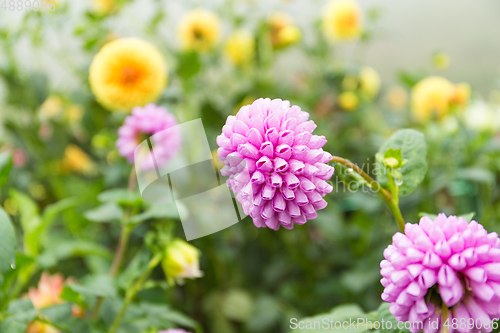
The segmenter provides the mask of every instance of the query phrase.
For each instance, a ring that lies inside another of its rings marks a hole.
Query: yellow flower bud
[[[360,89],[362,94],[371,99],[377,96],[380,90],[381,82],[380,76],[377,71],[370,67],[365,67],[361,69],[359,76],[360,84]]]
[[[75,123],[80,122],[83,116],[84,110],[83,112],[83,107],[80,105],[74,104],[65,110],[65,117],[68,123]]]
[[[357,96],[354,92],[348,91],[340,94],[338,98],[338,102],[340,107],[344,110],[348,111],[352,111],[356,109],[357,108],[359,104],[359,100]]]
[[[63,158],[61,162],[61,167],[63,172],[76,172],[86,174],[90,174],[94,172],[96,168],[94,163],[89,156],[82,149],[75,145],[71,144],[66,147],[66,149]]]
[[[212,12],[206,10],[196,9],[187,14],[182,20],[179,26],[179,37],[184,49],[195,51],[207,51],[213,48],[219,38],[220,32],[220,25],[219,18]]]
[[[63,105],[63,101],[60,97],[56,96],[49,96],[43,103],[40,107],[39,112],[39,116],[42,121],[45,121],[53,118],[57,116],[61,112]]]
[[[278,12],[271,15],[268,20],[268,23],[271,29],[271,41],[274,48],[277,49],[282,48],[288,46],[297,42],[301,39],[301,32],[299,28],[293,24],[292,18],[286,14]]]
[[[461,107],[465,107],[469,103],[471,91],[471,86],[467,83],[460,83],[455,86],[455,90],[450,102],[457,106]]]
[[[282,47],[284,47],[298,42],[301,38],[301,32],[299,28],[297,26],[293,25],[288,25],[281,29],[278,33],[278,44]]]
[[[202,276],[202,273],[199,268],[199,257],[200,253],[199,250],[190,244],[180,239],[175,239],[166,247],[166,256],[162,263],[162,266],[169,283],[173,284],[175,280],[182,283],[183,279],[187,278],[192,279],[198,278]]]
[[[249,33],[245,31],[236,31],[229,37],[226,43],[225,48],[225,54],[228,59],[234,64],[238,66],[242,66],[248,64],[254,59],[255,55],[255,40],[253,36]]]

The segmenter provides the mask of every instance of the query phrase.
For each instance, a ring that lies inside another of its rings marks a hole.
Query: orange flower
[[[60,298],[65,283],[67,283],[72,280],[67,278],[65,282],[63,275],[58,273],[51,276],[48,272],[43,272],[37,288],[32,287],[29,290],[28,296],[36,309],[41,309],[60,304],[65,302]],[[59,330],[48,324],[35,321],[29,324],[26,333],[59,333]],[[72,312],[73,317],[78,317],[85,318],[85,311],[77,305],[73,305]]]
[[[26,331],[26,333],[60,333],[60,331],[48,324],[40,322],[34,322],[30,323]]]
[[[38,285],[38,289],[32,287],[29,291],[29,297],[33,304],[34,308],[41,309],[63,303],[60,297],[63,288],[64,282],[64,277],[60,274],[51,275],[45,271],[42,275]]]

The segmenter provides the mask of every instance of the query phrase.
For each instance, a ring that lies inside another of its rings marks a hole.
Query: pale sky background
[[[500,88],[499,80],[500,74],[500,1],[496,0],[358,0],[365,12],[370,8],[380,7],[382,15],[378,22],[374,41],[364,53],[364,63],[373,67],[380,72],[385,86],[394,83],[397,71],[401,69],[413,70],[419,68],[432,70],[430,59],[433,52],[442,51],[448,53],[451,59],[450,69],[434,73],[445,76],[455,82],[468,81],[486,97],[488,92],[495,88]],[[306,39],[310,35],[311,23],[319,18],[326,1],[320,0],[257,0],[251,1],[235,0],[235,11],[250,17],[251,21],[275,11],[283,11],[289,13],[303,30]],[[52,59],[51,55],[58,52],[63,48],[71,48],[72,43],[71,30],[76,21],[68,20],[68,28],[63,31],[50,31],[45,33],[50,37],[54,34],[59,34],[62,38],[49,38],[51,46],[42,53],[32,51],[27,41],[18,47],[18,57],[23,63],[25,68],[49,69],[52,73],[52,85],[58,87],[71,87],[75,82]],[[133,4],[127,5],[119,15],[108,22],[120,36],[141,35],[141,28],[154,14],[153,6],[154,0],[136,0]],[[170,0],[163,1],[168,13],[168,20],[161,24],[161,36],[175,45],[177,41],[176,26],[183,13],[196,6],[214,9],[219,11],[227,9],[224,0]],[[23,14],[0,11],[0,25],[15,29],[20,24]],[[341,47],[337,55],[347,62],[355,62],[354,55],[360,55],[360,47],[352,43]],[[70,3],[72,12],[77,13],[90,5],[90,0],[65,0]],[[70,53],[73,62],[89,61],[74,53]],[[287,63],[297,59],[292,51],[287,56]],[[226,36],[229,29],[226,24]],[[2,61],[0,53],[0,65]]]

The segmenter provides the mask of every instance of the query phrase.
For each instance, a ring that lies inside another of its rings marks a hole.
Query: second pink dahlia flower
[[[143,107],[136,107],[132,110],[132,114],[126,117],[123,126],[119,127],[118,134],[119,138],[116,142],[116,146],[121,156],[125,157],[130,163],[134,163],[134,152],[137,146],[149,137],[154,135],[151,139],[156,163],[161,166],[172,158],[179,150],[181,143],[181,136],[180,131],[163,131],[178,124],[174,115],[168,112],[166,108],[158,106],[154,104],[149,104]],[[152,161],[146,158],[142,166],[145,169],[153,169],[154,165],[149,165]]]
[[[382,284],[385,288],[381,299],[391,303],[390,310],[398,321],[408,321],[414,323],[423,322],[423,327],[413,326],[411,332],[417,332],[423,329],[427,332],[445,331],[466,333],[473,332],[492,332],[492,320],[500,318],[500,241],[497,233],[488,233],[481,224],[475,221],[468,223],[464,218],[441,214],[434,220],[424,216],[418,224],[405,224],[405,234],[397,233],[393,236],[393,243],[384,252],[385,259],[381,263]],[[448,317],[442,317],[447,311]]]
[[[290,101],[259,99],[249,105],[243,106],[235,116],[229,116],[222,130],[222,134],[217,137],[219,159],[225,164],[221,171],[222,176],[230,176],[227,182],[231,189],[237,194],[236,198],[242,204],[245,214],[250,215],[256,227],[268,227],[277,231],[282,226],[291,230],[294,224],[302,224],[317,217],[316,211],[325,208],[327,204],[323,197],[334,189],[326,181],[330,179],[334,171],[333,167],[326,164],[333,157],[322,149],[326,142],[325,137],[311,134],[317,125],[312,120],[308,120],[309,114],[303,111],[297,106],[290,106]]]

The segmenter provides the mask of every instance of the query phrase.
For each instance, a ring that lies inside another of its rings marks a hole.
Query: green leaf
[[[419,218],[421,218],[425,216],[426,216],[433,220],[438,217],[438,215],[424,212],[419,212],[418,215]]]
[[[117,220],[121,220],[123,216],[123,211],[120,206],[114,203],[107,203],[94,209],[86,211],[83,216],[89,220],[95,222],[109,222]]]
[[[84,321],[80,318],[74,318],[72,315],[72,303],[65,303],[52,306],[41,310],[42,315],[41,317],[48,322],[58,326],[55,326],[64,332],[79,333],[90,333],[91,331],[89,325],[89,323]]]
[[[0,153],[0,186],[2,186],[7,182],[10,172],[12,165],[12,158],[10,153],[8,152],[3,152],[5,153]]]
[[[15,233],[14,228],[7,213],[0,207],[0,272],[4,273],[9,271],[13,269],[12,265],[15,265],[16,259],[16,251],[17,245]]]
[[[379,332],[382,333],[409,333],[409,330],[405,329],[398,329],[398,322],[394,316],[390,313],[389,309],[390,303],[383,302],[380,306],[377,311],[378,318],[377,321],[380,322],[384,321],[386,325],[380,325]],[[389,321],[392,324],[388,324]]]
[[[143,202],[142,198],[138,192],[132,192],[126,189],[113,189],[111,190],[105,191],[99,194],[97,198],[100,202],[107,203],[113,203],[121,205],[135,205],[140,204]]]
[[[186,315],[178,311],[172,309],[167,305],[163,305],[144,302],[140,304],[140,307],[144,312],[152,324],[160,327],[168,325],[169,323],[173,323],[177,325],[190,328],[194,328],[199,325],[192,319]]]
[[[177,73],[182,79],[187,80],[194,76],[200,70],[201,66],[199,56],[197,52],[188,52],[184,53],[180,53],[178,59],[179,59]]]
[[[35,262],[33,258],[17,252],[15,262],[15,268],[10,270],[4,274],[3,279],[4,277],[3,285],[1,282],[0,284],[4,293],[10,288],[14,280],[18,276],[22,276],[23,274],[27,274],[26,271],[29,271],[32,265]]]
[[[179,215],[178,210],[183,213],[184,206],[183,208],[178,202],[177,205],[173,204],[154,203],[144,212],[136,215],[130,218],[129,222],[134,224],[142,222],[149,219],[163,219],[165,218],[178,219]]]
[[[461,217],[466,219],[468,223],[469,222],[472,220],[476,213],[474,212],[469,212],[471,213],[463,214],[456,217],[460,218]]]
[[[14,189],[10,189],[9,193],[19,208],[20,218],[21,225],[24,233],[24,241],[25,253],[29,255],[35,255],[39,253],[40,238],[38,232],[39,228],[42,224],[42,222],[38,206],[30,197],[23,193]]]
[[[116,297],[117,293],[117,289],[114,280],[110,276],[106,275],[92,275],[87,277],[86,277],[82,284],[71,284],[70,286],[72,290],[85,296],[93,296],[112,297]]]
[[[126,290],[132,286],[132,285],[139,277],[145,270],[151,258],[151,253],[146,247],[142,247],[137,253],[127,266],[123,273],[119,276],[118,283],[122,289]]]
[[[471,212],[469,213],[457,216],[457,218],[461,218],[460,217],[464,218],[469,222],[472,220],[476,213],[475,212]],[[425,216],[426,216],[433,220],[439,216],[437,215],[424,212],[419,212],[418,216],[421,218]]]
[[[460,179],[473,181],[475,182],[487,184],[494,184],[495,180],[495,174],[491,171],[483,168],[475,167],[465,168],[457,170],[456,177]]]
[[[27,195],[21,192],[14,189],[10,189],[9,193],[12,198],[17,204],[19,208],[21,224],[25,233],[32,231],[41,223],[39,209],[35,201],[34,201]]]
[[[272,327],[279,321],[281,314],[281,310],[280,305],[274,298],[267,295],[262,295],[257,298],[254,305],[254,312],[252,316],[246,324],[249,331],[254,332],[267,331]]]
[[[34,320],[36,316],[36,311],[33,307],[32,302],[28,299],[22,299],[11,301],[7,310],[7,315],[5,319],[0,322],[0,332],[11,333],[25,333],[28,323]]]
[[[56,216],[66,209],[71,208],[77,206],[80,202],[80,200],[76,198],[66,198],[46,207],[42,215],[42,223],[44,231],[49,228],[51,224],[54,220]]]
[[[400,149],[403,159],[409,161],[401,168],[402,180],[403,183],[400,186],[400,195],[404,196],[410,194],[423,180],[427,171],[428,166],[427,161],[427,148],[424,136],[422,133],[412,129],[402,129],[394,133],[381,147],[378,154],[383,155],[390,149]],[[377,180],[383,187],[387,188],[389,184],[388,175],[389,170],[378,160],[377,176]]]
[[[296,323],[291,321],[290,322],[290,326],[293,330],[293,332],[318,333],[327,331],[330,332],[335,332],[358,333],[370,331],[370,324],[373,319],[367,314],[356,304],[347,304],[336,307],[329,313],[317,315],[313,317],[298,319]],[[346,322],[345,327],[335,328],[335,323],[338,322],[342,323]],[[301,322],[302,329],[298,327],[299,322]],[[297,323],[297,327],[295,330],[294,328]]]
[[[37,263],[43,268],[47,268],[55,266],[58,262],[69,258],[78,257],[82,257],[90,255],[96,255],[108,258],[112,258],[112,253],[106,248],[98,244],[89,241],[81,240],[66,240],[64,241],[55,243],[47,247],[46,251],[44,252],[36,258]]]
[[[74,303],[84,308],[87,308],[87,304],[85,303],[84,298],[81,294],[75,291],[69,286],[65,285],[67,286],[64,286],[63,290],[60,296],[61,299],[64,300]]]
[[[71,310],[72,305],[68,303],[64,304],[60,304],[48,307],[41,310],[42,315],[43,313],[43,318],[47,320],[52,323],[61,324],[67,320],[72,317],[72,308]]]

